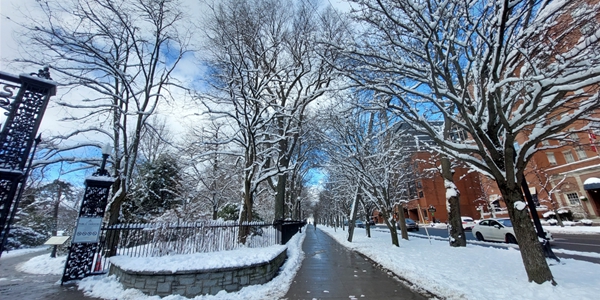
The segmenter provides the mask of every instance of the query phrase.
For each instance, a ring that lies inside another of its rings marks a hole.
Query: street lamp
[[[107,176],[109,175],[107,170],[105,168],[106,166],[106,162],[111,152],[111,148],[110,144],[106,143],[102,148],[102,162],[100,167],[98,171],[97,172],[99,176]]]
[[[428,209],[428,210],[430,213],[432,218],[431,223],[433,223],[435,219],[434,218],[434,213],[436,212],[436,208],[432,205],[430,205]]]

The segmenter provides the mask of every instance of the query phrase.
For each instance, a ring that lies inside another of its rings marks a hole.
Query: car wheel
[[[517,241],[515,237],[511,234],[507,234],[506,237],[506,242],[510,244],[517,244]]]
[[[476,232],[476,239],[479,241],[485,241],[485,240],[483,236],[480,232]]]

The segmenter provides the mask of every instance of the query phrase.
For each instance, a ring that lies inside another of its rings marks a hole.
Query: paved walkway
[[[307,232],[303,247],[306,256],[298,273],[284,299],[292,300],[305,299],[311,300],[316,299],[332,300],[337,299],[428,299],[413,291],[398,280],[375,266],[367,259],[352,251],[346,249],[320,230],[315,230],[313,226],[306,226]],[[46,252],[37,252],[28,254],[0,259],[0,300],[88,300],[96,298],[85,297],[81,291],[77,290],[75,285],[60,286],[61,275],[36,275],[24,273],[16,270],[16,265]]]
[[[34,257],[45,254],[49,255],[49,252],[42,251],[11,257],[4,257],[0,258],[0,299],[5,300],[84,300],[97,299],[84,296],[82,291],[77,290],[76,285],[68,285],[60,286],[60,280],[63,275],[37,275],[21,272],[16,269],[18,264],[25,262]]]
[[[301,267],[284,299],[294,300],[301,299],[347,299],[428,299],[413,291],[394,277],[390,276],[375,266],[367,259],[352,251],[348,250],[323,232],[310,225],[306,227],[307,232],[303,247],[305,257]]]

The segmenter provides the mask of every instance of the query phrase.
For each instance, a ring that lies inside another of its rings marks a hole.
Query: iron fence
[[[154,257],[178,254],[185,254],[214,252],[232,250],[242,247],[258,248],[272,246],[280,243],[281,235],[273,224],[261,222],[252,222],[241,225],[236,222],[210,221],[206,222],[180,223],[158,223],[118,224],[102,228],[99,250],[94,255],[94,266],[93,273],[108,271],[109,263],[106,255],[109,244],[116,250],[116,255],[124,255],[132,257]],[[250,233],[245,244],[238,243],[238,236],[240,228],[246,228]]]

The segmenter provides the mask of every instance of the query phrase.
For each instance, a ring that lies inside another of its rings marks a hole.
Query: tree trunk
[[[243,223],[248,223],[252,221],[253,197],[250,186],[251,182],[246,180],[244,190],[244,201],[242,206],[242,210],[240,214],[238,242],[242,244],[245,244],[248,237],[250,233],[250,227]]]
[[[394,246],[399,247],[399,241],[397,233],[395,221],[391,220],[390,219],[390,215],[386,208],[382,208],[381,210],[382,216],[383,214],[384,221],[390,231],[392,243]]]
[[[275,214],[274,216],[275,220],[283,220],[285,217],[285,193],[286,187],[287,177],[286,173],[278,176],[278,181],[276,186],[275,205]]]
[[[110,257],[117,255],[117,249],[119,241],[119,236],[116,230],[108,230],[106,240],[107,241],[106,246],[106,256]],[[122,195],[122,196],[114,200],[111,204],[109,208],[109,215],[108,224],[109,226],[114,225],[118,223],[119,217],[120,207],[122,202],[126,195]]]
[[[404,215],[404,209],[401,204],[398,204],[399,209],[398,216],[398,223],[401,229],[401,233],[402,239],[407,240],[409,240],[408,232],[406,226],[406,219]]]
[[[348,242],[352,242],[355,226],[355,221],[357,214],[358,207],[360,198],[360,187],[359,187],[356,192],[354,201],[353,201],[350,218],[349,224],[348,237]]]
[[[454,183],[453,178],[453,173],[451,167],[451,163],[448,157],[444,155],[441,155],[441,172],[445,182],[446,194],[446,201],[449,220],[448,219],[449,242],[451,247],[466,247],[466,237],[464,233],[464,229],[462,226],[462,222],[460,208],[460,203],[459,192]]]
[[[57,236],[58,222],[58,216],[60,203],[62,195],[62,183],[57,181],[58,185],[58,189],[57,198],[54,204],[53,213],[53,225],[52,236]],[[56,257],[58,245],[54,245],[52,249],[52,251],[50,255],[51,259]]]
[[[553,276],[545,258],[541,244],[539,241],[533,225],[529,211],[527,209],[519,210],[515,208],[515,202],[520,201],[524,201],[522,192],[519,186],[511,188],[506,186],[500,188],[508,209],[510,217],[516,237],[518,241],[521,255],[529,281],[541,284],[545,282],[550,282],[556,286]]]

